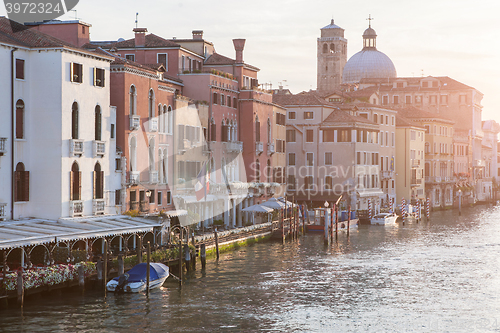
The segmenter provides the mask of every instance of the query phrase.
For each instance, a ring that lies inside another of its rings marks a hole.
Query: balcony
[[[7,214],[7,203],[0,203],[0,220],[4,220],[6,218]]]
[[[93,199],[93,215],[103,215],[105,212],[105,200],[103,199]]]
[[[239,153],[242,151],[243,147],[243,143],[238,141],[235,141],[231,142],[224,142],[224,147],[227,152],[230,152]]]
[[[133,185],[135,185],[139,183],[139,176],[141,174],[137,171],[130,171],[129,176],[129,183]]]
[[[103,157],[105,154],[105,143],[106,142],[102,141],[93,140],[93,156],[94,158],[99,157]]]
[[[7,143],[7,138],[0,138],[0,156],[2,156],[7,152],[7,148],[6,141]]]
[[[416,179],[418,178],[411,178],[411,186],[417,186],[421,185],[422,181],[422,179],[420,178]]]
[[[419,159],[412,159],[411,162],[412,168],[418,168],[421,164],[421,160]]]
[[[275,147],[274,143],[267,143],[267,154],[270,156],[275,153]]]
[[[394,172],[392,171],[384,170],[386,171],[381,171],[381,179],[383,180],[392,179],[393,177]]]
[[[184,139],[180,141],[178,147],[179,148],[178,151],[179,154],[184,154],[187,150],[191,149],[192,145],[191,146],[191,141],[187,139]]]
[[[256,142],[256,147],[255,145],[256,149],[255,147],[256,151],[256,154],[259,155],[263,153],[263,143],[261,142]]]
[[[157,184],[158,182],[158,171],[149,171],[149,183],[152,184]]]
[[[149,132],[157,132],[158,130],[158,118],[151,118],[148,123],[149,123]]]
[[[70,157],[75,156],[79,156],[83,155],[84,151],[84,140],[76,139],[70,139]]]
[[[83,210],[84,204],[83,206],[83,201],[75,200],[71,201],[70,202],[70,212],[69,212],[71,217],[80,216],[84,215],[83,214]]]
[[[130,123],[130,130],[135,130],[140,128],[140,116],[136,115],[129,115]]]

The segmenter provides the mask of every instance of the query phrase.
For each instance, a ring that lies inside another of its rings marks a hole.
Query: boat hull
[[[307,232],[317,232],[319,233],[324,232],[324,227],[323,225],[315,224],[310,224],[306,225]],[[347,225],[348,221],[344,221],[339,221],[338,224],[338,230],[340,231],[347,230]],[[350,225],[349,226],[350,229],[357,229],[359,220],[357,219],[353,219],[349,220]],[[334,223],[333,228],[335,228],[335,224]]]
[[[370,224],[373,225],[392,225],[396,224],[396,221],[398,217],[397,215],[391,215],[393,216],[389,216],[377,218],[373,218],[370,220]]]
[[[132,293],[141,292],[145,290],[146,288],[146,281],[142,281],[140,282],[135,282],[127,283],[124,287],[123,291],[127,293]],[[167,278],[168,276],[157,279],[149,282],[149,290],[161,287]],[[114,292],[117,286],[118,286],[118,282],[114,280],[112,280],[107,283],[106,287],[107,291]]]

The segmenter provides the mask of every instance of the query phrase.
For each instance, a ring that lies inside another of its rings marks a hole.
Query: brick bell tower
[[[330,24],[321,29],[321,37],[317,39],[317,90],[321,93],[328,93],[336,90],[340,90],[340,86],[342,82],[342,73],[347,60],[347,39],[344,38],[344,29],[334,24],[334,20],[332,19]]]

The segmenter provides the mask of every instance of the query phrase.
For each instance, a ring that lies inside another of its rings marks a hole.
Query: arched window
[[[159,170],[158,178],[158,182],[161,184],[165,182],[164,179],[164,172],[163,174],[164,166],[164,161],[162,151],[162,149],[158,149],[158,160],[159,166],[158,170]]]
[[[79,171],[79,167],[76,161],[72,164],[70,175],[70,200],[73,201],[81,200],[81,172]]]
[[[151,138],[149,142],[149,170],[151,171],[155,171],[155,162],[154,158],[155,146],[155,142],[154,138]]]
[[[258,117],[256,117],[255,122],[255,132],[256,142],[260,142],[261,141],[260,138],[260,123]]]
[[[15,122],[16,126],[16,139],[24,139],[24,113],[25,105],[23,101],[24,100],[19,99],[16,103],[16,115],[15,113],[16,120]]]
[[[228,125],[227,127],[223,119],[221,123],[221,142],[228,142]]]
[[[134,85],[131,85],[129,95],[129,114],[132,115],[136,115],[136,95],[137,97],[136,89]]]
[[[162,114],[163,109],[162,108],[161,104],[158,104],[158,120],[159,132],[162,133],[163,133]]]
[[[149,108],[148,106],[149,111],[148,114],[149,118],[153,118],[155,116],[154,111],[155,113],[154,104],[154,92],[151,88],[149,91],[148,98],[149,103],[148,104]]]
[[[135,137],[132,137],[130,140],[130,147],[129,151],[130,155],[130,171],[132,171],[132,172],[137,170],[137,142]]]
[[[78,125],[79,119],[79,109],[77,101],[72,104],[72,139],[78,139],[79,133]]]
[[[253,181],[258,182],[260,182],[261,171],[260,168],[260,162],[258,158],[255,163],[255,180]]]
[[[231,107],[231,96],[227,96],[227,106],[230,107]]]
[[[168,106],[167,115],[168,113],[168,134],[172,134],[173,130],[173,112],[171,106]]]
[[[94,169],[93,180],[93,190],[94,190],[93,194],[93,198],[96,199],[103,199],[103,195],[104,191],[103,192],[104,182],[104,171],[101,170],[101,167],[99,162],[98,161],[95,165]]]
[[[333,44],[330,44],[330,52],[333,53],[335,52],[335,44],[331,43]]]
[[[101,109],[99,105],[98,104],[95,108],[95,140],[97,141],[101,141],[102,129],[102,118]]]
[[[325,44],[323,44],[323,53],[327,53],[328,51],[328,46],[325,42]]]
[[[217,141],[216,130],[216,125],[214,119],[212,118],[210,130],[210,141]]]
[[[25,171],[25,167],[23,163],[19,162],[16,166],[15,173],[15,188],[14,199],[16,202],[23,201],[29,201],[29,171]]]
[[[269,158],[267,161],[266,171],[265,171],[267,179],[267,182],[272,182],[272,171],[271,162]]]
[[[272,142],[272,138],[271,134],[272,136],[271,129],[271,122],[269,118],[268,117],[267,124],[267,135],[268,137],[267,142],[270,143]]]

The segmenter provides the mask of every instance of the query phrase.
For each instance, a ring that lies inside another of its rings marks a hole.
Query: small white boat
[[[388,225],[395,224],[398,216],[396,214],[392,213],[380,213],[376,215],[370,220],[371,225]]]
[[[108,291],[117,292],[140,292],[146,289],[147,271],[147,263],[140,263],[124,274],[109,281],[106,286]],[[161,263],[150,263],[150,274],[149,289],[161,287],[169,275],[169,267]]]

